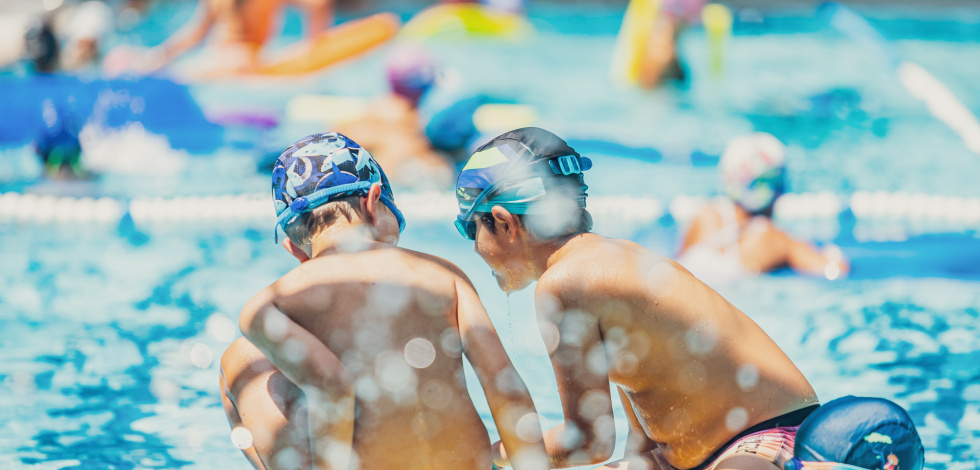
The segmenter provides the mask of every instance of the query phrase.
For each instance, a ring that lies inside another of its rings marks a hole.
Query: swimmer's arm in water
[[[318,35],[332,26],[334,21],[333,8],[333,0],[293,0],[303,11],[304,15],[307,20],[306,25],[306,36],[309,41],[313,41]]]
[[[183,27],[162,44],[152,51],[158,55],[155,65],[160,68],[166,65],[178,57],[201,44],[214,24],[216,19],[215,14],[207,0],[200,0],[193,18]]]
[[[787,250],[786,259],[787,265],[796,271],[819,276],[825,276],[831,279],[845,276],[849,271],[850,265],[841,252],[836,246],[830,245],[821,250],[810,244],[793,238],[784,233],[787,243]]]
[[[611,457],[615,444],[615,435],[606,354],[592,354],[604,349],[597,317],[587,311],[586,306],[578,306],[565,295],[570,289],[543,276],[539,281],[535,293],[539,324],[546,345],[555,338],[549,338],[552,332],[558,331],[558,343],[550,353],[563,410],[564,423],[545,432],[544,436],[552,467],[557,468],[592,465],[607,461]],[[553,299],[558,299],[560,305],[556,310]]]
[[[542,441],[541,429],[534,405],[525,384],[514,368],[504,349],[487,313],[470,281],[459,271],[459,277],[456,281],[457,300],[457,319],[463,350],[474,369],[487,398],[489,407],[506,452],[502,450],[497,463],[503,466],[511,466],[516,470],[537,469],[548,470],[546,451]],[[511,456],[508,463],[506,455]]]
[[[239,322],[242,332],[286,377],[303,391],[308,405],[310,443],[315,469],[347,468],[346,462],[336,462],[334,448],[350,449],[353,441],[354,413],[354,389],[352,376],[339,359],[314,335],[296,323],[276,307],[271,298],[273,286],[261,292],[246,304],[241,313]]]

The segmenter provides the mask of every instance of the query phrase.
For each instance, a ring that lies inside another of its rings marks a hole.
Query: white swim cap
[[[98,0],[90,0],[78,5],[72,13],[67,30],[68,35],[71,39],[76,41],[84,39],[100,39],[111,31],[113,27],[113,13],[111,8],[103,2]]]
[[[785,155],[785,146],[769,133],[755,133],[745,136],[736,137],[730,141],[719,163],[719,169],[722,192],[751,213],[760,212],[770,207],[778,196],[784,191]]]

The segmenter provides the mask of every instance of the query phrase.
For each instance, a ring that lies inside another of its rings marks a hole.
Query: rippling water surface
[[[295,265],[271,240],[271,228],[205,221],[156,228],[7,223],[0,228],[0,371],[0,466],[14,468],[248,468],[232,444],[217,392],[217,359],[237,334],[237,314],[246,299]],[[656,147],[664,157],[658,164],[595,153],[597,166],[588,176],[592,194],[652,195],[668,200],[678,195],[702,195],[714,192],[714,167],[692,167],[689,156],[694,150],[717,156],[728,138],[755,129],[772,132],[790,145],[790,174],[793,191],[830,191],[844,196],[855,190],[904,190],[958,196],[979,196],[980,157],[969,153],[950,130],[930,117],[922,104],[909,97],[876,53],[814,26],[812,20],[787,17],[740,25],[729,45],[726,78],[717,81],[705,74],[706,44],[701,31],[691,30],[681,43],[695,77],[688,91],[669,89],[646,94],[609,88],[606,69],[617,17],[601,10],[595,22],[546,9],[532,12],[541,33],[527,43],[473,42],[431,44],[441,58],[461,71],[472,87],[537,106],[544,126],[573,138],[610,141],[632,147]],[[939,469],[976,468],[980,455],[980,287],[973,281],[905,274],[901,277],[828,281],[784,275],[763,276],[718,288],[734,304],[754,318],[806,373],[823,400],[856,393],[891,398],[910,410],[926,446],[928,467]],[[533,324],[529,290],[505,299],[483,264],[449,224],[411,224],[401,244],[458,262],[474,281],[547,422],[554,424],[561,416],[552,374]],[[195,156],[183,174],[164,176],[108,175],[84,191],[129,196],[266,191],[267,181],[251,168],[266,150],[253,139],[248,147],[231,142],[215,155]],[[943,20],[953,32],[937,38],[933,20],[894,20],[880,19],[900,52],[938,75],[973,111],[980,111],[980,93],[975,86],[980,55],[975,15]],[[232,100],[279,110],[296,91],[368,96],[384,88],[379,73],[381,56],[376,54],[290,86],[205,85],[192,88],[205,109],[217,109]],[[670,222],[636,232],[598,223],[597,231],[621,231],[666,254],[673,251],[676,227]],[[262,136],[271,148],[287,144],[309,128],[294,122]],[[211,171],[231,162],[242,165],[224,174]],[[492,423],[477,390],[477,402],[487,422]]]

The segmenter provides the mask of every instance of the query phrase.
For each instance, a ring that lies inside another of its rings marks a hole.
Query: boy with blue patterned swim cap
[[[222,358],[222,395],[235,441],[256,468],[462,469],[485,470],[493,467],[488,432],[470,400],[464,379],[462,354],[466,355],[476,372],[505,445],[520,456],[516,468],[541,470],[548,466],[531,398],[505,353],[472,284],[456,266],[440,258],[396,247],[403,221],[384,172],[368,152],[339,133],[311,135],[294,144],[279,157],[273,173],[273,191],[278,224],[287,235],[282,244],[301,264],[252,298],[241,311],[240,326],[245,336],[231,345]]]
[[[790,441],[792,433],[819,401],[803,374],[757,324],[681,266],[630,241],[610,239],[590,232],[591,221],[585,208],[587,196],[583,173],[593,164],[552,133],[539,128],[524,128],[500,135],[476,151],[458,177],[457,194],[460,210],[456,225],[464,237],[475,240],[475,251],[488,263],[504,291],[520,290],[536,280],[535,303],[543,337],[553,339],[551,357],[565,416],[563,424],[545,432],[545,443],[554,468],[600,464],[611,457],[616,439],[609,383],[614,384],[630,420],[625,459],[602,468],[618,469],[721,468],[745,458],[757,468],[777,469],[792,453],[769,457],[741,451],[732,459],[718,460],[720,454],[748,437],[762,433],[767,440]]]

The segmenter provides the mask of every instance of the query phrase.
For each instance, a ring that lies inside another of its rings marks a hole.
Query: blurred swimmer
[[[35,140],[34,148],[43,165],[45,177],[52,179],[83,179],[93,176],[88,172],[84,170],[81,163],[82,150],[79,136],[81,128],[81,119],[76,109],[66,98],[48,98],[42,101],[41,109],[42,119],[45,125]]]
[[[399,185],[414,187],[432,187],[445,188],[451,185],[455,170],[451,162],[434,150],[428,138],[424,135],[417,107],[422,96],[432,87],[437,75],[437,66],[434,58],[417,46],[400,45],[392,49],[388,56],[387,67],[387,79],[391,89],[390,93],[374,101],[358,119],[337,126],[338,130],[354,139],[371,152],[383,165],[391,170],[392,180]]]
[[[54,30],[52,18],[48,17],[43,17],[32,22],[28,28],[24,37],[24,53],[34,72],[44,74],[55,73],[60,67],[61,48]]]
[[[37,73],[48,74],[64,71],[76,71],[96,65],[101,56],[101,49],[106,35],[112,30],[113,16],[112,9],[100,0],[90,0],[79,4],[67,6],[58,6],[53,11],[41,13],[34,17],[27,15],[20,15],[0,24],[0,56],[0,67],[9,65],[21,59],[26,59],[30,70]],[[25,32],[22,38],[16,38],[16,31],[23,27]]]
[[[363,470],[490,469],[492,452],[487,430],[470,399],[464,378],[464,353],[475,370],[506,448],[517,455],[515,469],[548,469],[538,418],[526,387],[514,369],[472,284],[459,268],[445,260],[395,246],[404,223],[383,170],[366,150],[339,133],[309,135],[286,150],[279,158],[273,172],[273,194],[278,220],[287,237],[282,244],[301,264],[252,298],[241,311],[240,326],[245,336],[232,344],[221,358],[222,397],[233,431],[232,438],[256,468],[359,468]]]
[[[801,372],[757,324],[678,264],[627,240],[615,240],[591,233],[591,219],[585,208],[587,187],[582,174],[593,165],[553,133],[537,128],[523,128],[498,136],[475,152],[459,176],[456,193],[460,211],[456,224],[462,236],[475,241],[474,249],[490,266],[502,291],[513,292],[536,281],[535,300],[539,328],[553,362],[565,423],[545,432],[545,443],[554,468],[600,464],[611,457],[616,441],[609,384],[615,384],[631,426],[626,443],[626,459],[601,468],[612,469],[756,469],[781,470],[783,462],[791,458],[794,430],[817,405],[817,395]],[[764,447],[775,446],[776,453],[759,452],[761,447],[745,440],[764,436]]]
[[[829,246],[820,251],[806,242],[795,239],[775,226],[771,218],[775,202],[785,189],[784,146],[778,139],[767,133],[756,133],[734,139],[730,142],[719,163],[721,186],[724,195],[706,206],[693,220],[683,240],[678,261],[698,277],[709,282],[725,282],[787,266],[799,272],[835,279],[848,273],[849,265],[837,247]]]
[[[645,88],[653,88],[669,81],[685,82],[687,78],[685,69],[679,57],[677,46],[678,39],[688,24],[697,22],[701,9],[704,5],[705,0],[663,0],[660,6],[659,13],[650,29],[648,38],[640,65],[638,77],[638,84]]]
[[[62,61],[63,68],[67,70],[78,70],[97,66],[102,54],[106,35],[113,30],[113,13],[111,8],[100,0],[90,0],[76,6],[71,12],[66,28],[66,45]]]
[[[197,11],[193,19],[164,43],[151,51],[150,56],[142,66],[151,70],[162,68],[180,56],[201,44],[212,31],[217,31],[209,47],[209,53],[205,60],[209,67],[222,72],[246,73],[258,66],[261,51],[274,35],[273,30],[285,6],[294,5],[303,9],[305,13],[307,38],[311,39],[329,27],[333,20],[333,0],[199,0]]]

